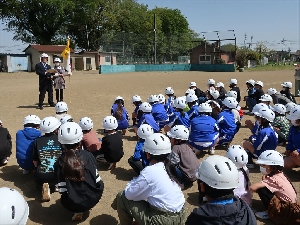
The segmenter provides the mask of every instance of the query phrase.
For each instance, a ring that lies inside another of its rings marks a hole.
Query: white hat
[[[61,123],[57,118],[53,117],[49,116],[51,117],[46,117],[41,121],[40,126],[40,130],[41,132],[47,134],[45,133],[50,133],[54,131],[60,127]]]
[[[286,112],[290,112],[292,108],[296,107],[298,105],[292,102],[290,102],[285,105],[286,109]]]
[[[267,90],[267,94],[272,95],[276,94],[277,92],[278,91],[274,88],[270,88]]]
[[[300,118],[300,105],[296,105],[298,106],[293,107],[290,111],[288,116],[285,117],[289,120],[299,120]]]
[[[172,87],[167,87],[165,90],[165,94],[167,95],[171,94],[169,95],[174,94],[174,91]]]
[[[60,64],[61,60],[60,58],[56,58],[55,57],[54,62],[59,62]]]
[[[190,87],[192,87],[197,86],[196,82],[190,82],[189,88]]]
[[[225,83],[219,82],[218,82],[215,87],[217,88],[222,87],[226,86],[223,84]]]
[[[174,102],[175,108],[181,109],[185,109],[186,107],[186,100],[182,97],[179,97],[176,99],[175,100]]]
[[[182,140],[188,140],[189,138],[189,130],[183,125],[176,125],[167,133],[167,137],[168,136],[171,138]]]
[[[93,128],[93,122],[91,118],[87,117],[84,117],[80,119],[79,123],[78,123],[82,130],[85,130],[83,131],[89,130]]]
[[[43,58],[48,58],[48,55],[46,53],[42,53],[40,57]]]
[[[160,133],[154,133],[146,138],[144,145],[144,151],[152,155],[159,155],[171,153],[171,145],[170,141],[168,137]]]
[[[41,121],[39,117],[35,115],[29,115],[25,117],[23,121],[23,125],[28,124],[32,124],[39,125]],[[0,123],[2,123],[1,120]]]
[[[214,85],[215,84],[215,80],[213,79],[209,79],[207,82],[208,85]]]
[[[272,97],[268,94],[264,94],[264,96],[263,94],[259,100],[261,101],[270,102],[274,101],[273,100]]]
[[[236,166],[239,169],[243,167],[247,164],[248,160],[248,155],[247,153],[242,146],[238,145],[233,145],[229,147],[226,153],[226,157],[230,159]]]
[[[139,111],[140,110],[145,113],[150,113],[152,110],[152,106],[147,102],[142,103],[139,107]]]
[[[255,83],[256,82],[252,79],[249,80],[248,81],[247,79],[246,84],[251,84],[253,87]]]
[[[66,103],[64,102],[59,102],[55,105],[55,109],[57,113],[67,112],[68,111],[68,107]]]
[[[195,94],[195,91],[192,89],[186,89],[188,90],[184,93],[188,95],[191,94]]]
[[[259,117],[263,118],[269,121],[269,122],[273,122],[275,117],[275,114],[271,109],[267,108],[265,109],[261,109],[257,112],[254,112],[255,115]]]
[[[257,81],[256,80],[255,85],[259,85],[259,86],[263,87],[264,85],[262,81]]]
[[[103,119],[103,123],[102,124],[104,129],[107,130],[114,130],[118,127],[118,123],[116,118],[112,116],[108,116]]]
[[[209,112],[207,113],[212,112],[212,110],[211,106],[207,103],[201,103],[198,108],[198,112],[201,112],[199,113],[204,112]]]
[[[284,160],[282,155],[278,152],[274,150],[267,150],[262,153],[261,154],[256,162],[257,164],[268,165],[273,165],[284,166]]]
[[[275,104],[272,108],[274,112],[276,112],[282,115],[285,115],[286,111],[286,107],[282,104]]]
[[[82,140],[83,136],[83,133],[81,128],[78,123],[72,122],[67,122],[63,124],[62,124],[59,130],[58,135],[58,141],[62,144],[74,144],[78,143]]]
[[[138,128],[137,133],[138,137],[142,139],[145,139],[153,134],[154,132],[153,128],[149,125],[147,124],[143,124]]]
[[[237,79],[230,79],[229,84],[237,84],[238,83]]]
[[[292,82],[283,82],[285,83],[281,84],[281,86],[289,88],[292,88]]]
[[[134,95],[132,98],[132,103],[141,101],[141,97],[138,95]]]

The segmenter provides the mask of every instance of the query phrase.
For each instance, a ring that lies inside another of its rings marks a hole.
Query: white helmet
[[[166,100],[164,95],[162,94],[160,94],[157,96],[159,100],[159,103],[163,103],[161,104],[165,103],[165,99]]]
[[[273,122],[275,117],[275,114],[271,109],[267,108],[265,109],[261,109],[257,112],[254,113],[255,115],[265,119],[269,121],[269,122]]]
[[[46,53],[42,53],[41,56],[41,58],[48,58],[49,57]]]
[[[14,225],[16,224],[25,225],[27,221],[29,214],[29,207],[27,203],[24,198],[17,190],[6,187],[1,187],[0,190],[0,197],[1,201],[0,210],[0,225]]]
[[[216,105],[216,107],[221,108],[218,102],[213,100],[209,100],[204,103],[206,103],[210,105],[212,107],[211,103],[214,103],[212,104]]]
[[[55,57],[54,62],[59,62],[60,64],[61,60],[60,58],[56,58]]]
[[[79,123],[78,123],[81,128],[83,131],[87,130],[91,130],[93,127],[93,122],[91,118],[87,117],[84,117],[80,119]]]
[[[74,144],[78,143],[82,140],[83,136],[83,133],[81,128],[77,123],[73,122],[67,122],[63,124],[62,124],[59,130],[58,135],[58,141],[62,144]]]
[[[292,87],[292,82],[283,82],[285,83],[281,84],[281,86],[286,87],[291,89]]]
[[[264,96],[263,94],[259,100],[261,101],[270,102],[274,101],[273,100],[272,97],[268,94],[264,94]]]
[[[264,103],[259,103],[255,105],[252,110],[252,113],[258,112],[260,109],[268,109],[268,106]]]
[[[165,94],[168,95],[173,95],[174,93],[174,91],[172,87],[167,87],[165,90]]]
[[[152,109],[152,106],[147,102],[142,103],[139,107],[139,111],[140,110],[143,112],[147,113],[151,113]]]
[[[298,105],[296,106],[290,110],[289,114],[286,118],[290,120],[299,120],[300,118],[300,106]]]
[[[242,146],[238,145],[233,145],[229,147],[226,153],[226,157],[230,159],[236,166],[239,169],[243,167],[247,164],[248,160],[248,155],[247,153]]]
[[[118,123],[116,118],[112,116],[108,116],[104,118],[103,121],[103,128],[106,130],[114,130],[118,127]]]
[[[73,120],[72,116],[68,115],[63,116],[60,120],[61,124],[63,124],[67,122],[73,122]]]
[[[140,96],[138,95],[134,95],[132,98],[132,103],[141,101],[142,100]]]
[[[32,124],[39,125],[41,122],[40,118],[38,116],[34,115],[29,115],[25,117],[23,121],[23,125],[28,124]]]
[[[296,107],[298,105],[292,102],[290,102],[285,105],[286,109],[286,112],[290,112],[292,108]]]
[[[57,118],[50,116],[51,117],[46,117],[41,121],[40,126],[40,130],[41,132],[47,134],[45,133],[50,133],[54,131],[60,127],[61,123]]]
[[[201,163],[196,173],[197,178],[205,183],[209,186],[215,189],[233,189],[237,187],[238,185],[238,181],[239,177],[237,168],[231,160],[223,156],[215,155],[211,156],[210,156],[203,161]]]
[[[237,99],[237,92],[235,91],[228,91],[225,96],[228,97],[232,97],[236,99]]]
[[[218,82],[215,87],[217,88],[222,87],[226,86],[223,84],[225,83],[219,82]]]
[[[175,100],[174,102],[175,108],[181,109],[185,109],[186,107],[186,100],[182,97],[179,97],[176,99]]]
[[[167,133],[167,137],[168,136],[171,138],[182,140],[188,140],[189,138],[189,130],[183,125],[176,125]]]
[[[57,113],[67,112],[68,111],[68,107],[66,103],[64,102],[59,102],[55,105],[55,109]]]
[[[190,82],[189,88],[190,87],[196,87],[197,86],[196,82]]]
[[[226,97],[222,102],[225,106],[231,109],[233,109],[237,108],[238,104],[238,103],[234,97]]]
[[[204,112],[212,112],[212,110],[211,106],[207,103],[203,103],[201,104],[200,104],[198,108],[198,112],[201,112],[199,113]]]
[[[238,83],[237,79],[230,79],[229,84],[237,84]]]
[[[215,90],[211,90],[209,91],[210,95],[214,98],[212,99],[216,99],[220,96],[219,91]]]
[[[252,79],[249,80],[248,81],[247,79],[246,84],[251,84],[253,87],[255,83],[256,82]]]
[[[124,98],[120,96],[117,96],[114,101],[114,102],[118,100],[123,100],[124,102]]]
[[[256,80],[255,85],[259,85],[259,86],[263,87],[264,85],[262,81],[257,81]]]
[[[187,89],[187,91],[185,93],[186,95],[195,94],[195,91],[192,89]]]
[[[284,160],[282,155],[278,152],[274,150],[267,150],[263,152],[262,152],[257,161],[256,162],[257,164],[268,165],[273,165],[284,166]]]
[[[277,93],[277,90],[274,88],[269,88],[267,91],[268,96],[269,95],[273,95]]]
[[[152,127],[150,125],[146,124],[143,124],[138,128],[137,133],[138,137],[142,138],[140,139],[145,139],[154,133],[154,131]]]
[[[189,103],[193,102],[198,100],[198,97],[194,94],[190,94],[186,96],[186,102]]]
[[[154,133],[146,138],[144,145],[144,151],[152,155],[158,155],[167,154],[171,153],[171,146],[170,139],[166,136],[160,133]]]
[[[276,112],[282,115],[285,115],[286,111],[286,107],[282,104],[275,104],[272,108],[274,112]]]
[[[209,79],[207,82],[208,85],[214,85],[215,84],[215,80],[213,79]]]
[[[157,95],[150,95],[149,99],[148,97],[149,103],[159,102],[159,99]]]

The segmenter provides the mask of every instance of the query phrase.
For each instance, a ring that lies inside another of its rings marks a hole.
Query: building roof
[[[295,54],[297,57],[299,55],[300,57],[300,50],[297,50]]]
[[[37,50],[38,52],[43,53],[43,52],[48,53],[52,53],[63,52],[64,48],[65,50],[65,45],[41,45],[31,44],[24,50],[22,51],[24,52],[29,48],[31,47]],[[71,53],[74,53],[75,52],[72,48],[70,49]]]

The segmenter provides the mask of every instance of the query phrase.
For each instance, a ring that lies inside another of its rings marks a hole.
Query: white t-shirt
[[[235,123],[239,121],[240,123],[240,117],[239,113],[236,109],[232,109],[232,111],[234,115]]]
[[[178,184],[170,179],[167,173],[165,168],[164,163],[160,162],[153,165],[145,167],[141,172],[139,176],[129,182],[126,186],[125,191],[125,195],[128,200],[139,201],[147,199],[150,205],[160,209],[166,210],[170,212],[176,213],[180,211],[185,203],[185,199],[181,189]]]
[[[250,207],[252,203],[252,195],[249,189],[250,188],[248,188],[251,184],[249,179],[248,187],[247,187],[247,182],[243,173],[239,168],[238,172],[239,178],[239,183],[237,188],[235,189],[234,190],[234,195],[240,198],[246,202]],[[243,167],[245,171],[249,178],[249,172],[248,168],[244,166],[245,167]]]

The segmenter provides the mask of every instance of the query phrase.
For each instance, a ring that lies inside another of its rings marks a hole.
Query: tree
[[[270,50],[267,46],[267,42],[265,41],[260,41],[256,43],[256,46],[254,50],[259,53],[259,55],[260,59],[265,56],[270,52]]]
[[[247,60],[248,49],[244,47],[240,48],[237,52],[237,54],[235,58],[238,68],[244,68],[247,64],[247,62],[248,58]]]
[[[6,26],[6,30],[14,33],[13,40],[20,40],[27,43],[50,44],[61,42],[66,40],[66,35],[64,27],[67,20],[67,15],[68,9],[74,7],[73,1],[69,0],[63,0],[65,1],[57,0],[7,0],[5,1],[1,1],[0,5],[1,11],[0,16]]]
[[[236,45],[229,43],[221,46],[221,50],[228,52],[232,52],[236,51]]]

